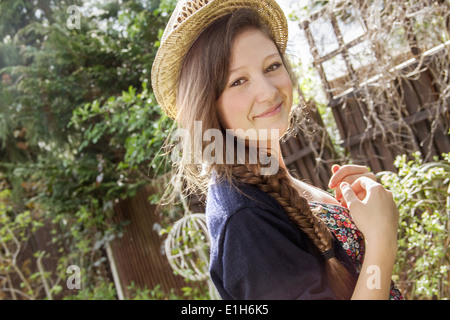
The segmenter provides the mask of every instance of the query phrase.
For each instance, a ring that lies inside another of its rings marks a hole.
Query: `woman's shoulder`
[[[242,183],[236,184],[224,179],[220,180],[213,179],[209,185],[206,200],[206,215],[219,214],[224,217],[228,217],[244,208],[259,208],[269,210],[279,210],[283,208],[268,194],[262,191],[255,186]]]
[[[225,180],[218,181],[214,180],[209,184],[206,200],[206,206],[205,211],[207,222],[211,232],[218,234],[224,229],[227,222],[238,213],[243,212],[262,212],[270,216],[276,216],[280,218],[285,218],[284,210],[278,202],[267,193],[262,191],[255,186],[247,184],[234,184]]]

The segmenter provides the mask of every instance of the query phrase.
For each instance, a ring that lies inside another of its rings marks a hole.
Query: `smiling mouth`
[[[273,116],[278,113],[280,112],[282,103],[279,104],[273,108],[262,114],[254,117],[255,118],[264,118]]]

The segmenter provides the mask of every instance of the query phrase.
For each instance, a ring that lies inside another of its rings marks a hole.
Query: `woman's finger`
[[[333,174],[335,173],[340,169],[340,165],[334,164],[331,169],[331,170]]]
[[[365,176],[362,176],[354,181],[351,185],[351,187],[353,190],[355,194],[360,193],[365,193],[365,197],[361,201],[365,200],[369,195],[369,193],[373,190],[385,190],[385,189],[382,185],[370,178]]]
[[[345,199],[342,194],[342,184],[346,183],[347,182],[342,182],[336,189],[335,197],[340,203],[340,205],[347,208],[348,207]],[[363,200],[366,196],[366,191],[363,189],[357,189],[359,190],[354,190],[355,195],[357,196],[359,200]]]
[[[352,184],[359,178],[362,177],[366,177],[375,181],[376,180],[375,175],[374,175],[369,172],[361,175],[360,174],[348,176],[346,177],[336,186],[335,191],[335,198],[340,202],[341,206],[348,208],[346,207],[348,207],[346,202],[342,195],[341,186],[341,184],[345,182],[351,185]],[[361,200],[363,200],[366,196],[366,192],[365,190],[360,188],[361,189],[354,190],[355,193],[357,197]]]
[[[336,188],[336,186],[346,178],[346,177],[354,175],[367,175],[372,176],[372,174],[375,180],[375,176],[371,173],[370,172],[368,168],[364,166],[352,165],[347,165],[340,167],[336,170],[335,166],[331,167],[334,173],[330,179],[329,184],[329,188],[332,189]]]
[[[343,182],[346,182],[351,185],[352,184],[359,178],[364,176],[376,181],[376,176],[369,172],[368,173],[360,174],[356,174],[344,177],[336,186],[335,189],[335,196],[338,201],[342,196],[340,188],[340,184]]]
[[[353,189],[348,183],[344,182],[341,185],[341,187],[343,199],[345,202],[348,208],[351,206],[353,206],[358,203],[361,202],[356,195]]]

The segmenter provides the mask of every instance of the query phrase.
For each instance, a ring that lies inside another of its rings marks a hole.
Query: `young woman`
[[[287,40],[287,24],[284,14],[274,0],[248,0],[179,1],[164,33],[152,70],[152,83],[155,95],[162,108],[183,130],[173,155],[174,167],[188,191],[206,193],[206,215],[211,238],[210,265],[211,278],[223,299],[401,299],[401,295],[390,281],[397,248],[398,212],[390,192],[381,186],[367,168],[353,165],[334,167],[329,187],[336,190],[335,197],[292,176],[286,167],[280,149],[280,141],[296,123],[292,111],[294,78],[284,54]]]

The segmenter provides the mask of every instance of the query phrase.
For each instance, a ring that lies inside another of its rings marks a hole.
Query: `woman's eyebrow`
[[[276,53],[272,53],[266,56],[263,61],[265,62],[266,61],[273,58],[274,57],[279,57],[279,53],[277,51]],[[242,65],[232,69],[230,69],[229,73],[230,75],[246,67],[246,65]]]
[[[275,53],[273,53],[269,55],[264,59],[265,61],[270,59],[274,57],[278,57],[281,55],[277,52]]]

